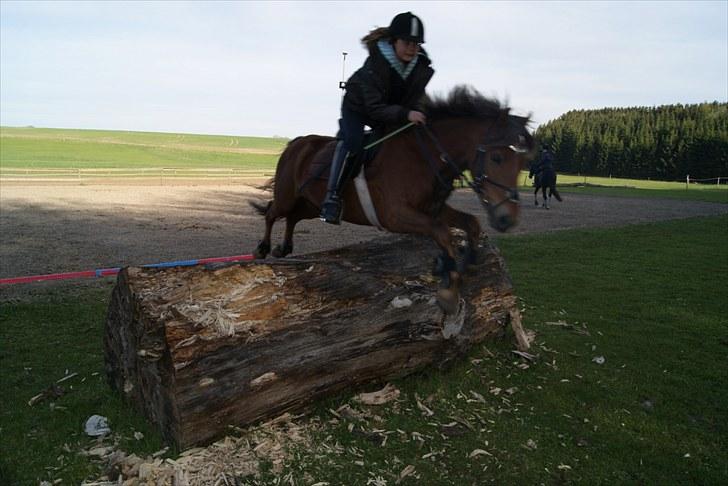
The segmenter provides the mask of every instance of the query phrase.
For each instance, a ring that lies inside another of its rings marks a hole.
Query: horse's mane
[[[425,111],[429,119],[434,121],[439,119],[465,117],[487,120],[508,115],[510,109],[499,101],[495,99],[487,98],[475,89],[467,85],[458,85],[452,89],[446,97],[428,97],[425,102]],[[525,124],[529,120],[525,118]]]

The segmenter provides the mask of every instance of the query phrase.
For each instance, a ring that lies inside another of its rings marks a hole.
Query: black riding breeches
[[[336,138],[343,140],[345,150],[350,153],[357,153],[361,151],[363,143],[363,139],[365,124],[361,116],[357,113],[342,106],[342,116],[339,121],[340,128]]]

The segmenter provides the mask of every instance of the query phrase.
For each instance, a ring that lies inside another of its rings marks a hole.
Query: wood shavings
[[[298,445],[312,448],[312,432],[319,427],[317,422],[310,421],[303,425],[296,423],[290,414],[284,414],[268,422],[244,431],[240,437],[229,436],[204,448],[200,447],[184,451],[175,459],[161,459],[170,449],[165,448],[144,459],[131,455],[127,455],[122,451],[113,451],[113,447],[98,447],[86,453],[100,458],[109,458],[108,469],[118,471],[118,481],[104,482],[102,477],[98,480],[83,482],[83,486],[128,484],[139,484],[138,481],[150,486],[233,485],[239,483],[234,479],[248,476],[259,477],[261,462],[270,464],[274,473],[281,473],[287,459],[289,446]]]
[[[513,353],[526,359],[530,361],[535,361],[536,357],[536,356],[526,352],[518,350],[512,350],[512,354]]]
[[[470,394],[476,399],[474,400],[468,400],[468,402],[474,402],[487,403],[487,402],[484,397],[480,394],[472,390],[470,390]]]
[[[53,399],[61,397],[65,394],[65,389],[57,384],[52,384],[42,392],[36,395],[29,400],[28,403],[29,406],[33,406],[38,403],[44,400],[49,399]]]
[[[366,405],[381,405],[397,399],[401,392],[391,384],[388,383],[384,388],[378,391],[369,393],[362,393],[356,396],[355,400]]]
[[[251,381],[250,384],[251,388],[258,388],[262,387],[267,384],[277,381],[278,377],[275,372],[268,372]]]
[[[417,407],[421,410],[424,416],[432,416],[434,415],[434,411],[433,411],[423,404],[419,397],[419,396],[416,395],[416,403]]]
[[[396,482],[396,484],[398,484],[404,479],[409,476],[410,476],[414,475],[415,471],[415,467],[411,465],[407,465],[400,473],[398,478]]]
[[[72,378],[78,375],[79,374],[75,372],[71,374],[66,374],[65,376],[60,379],[56,381],[57,384]]]
[[[207,301],[192,304],[188,303],[183,303],[175,305],[175,309],[188,319],[204,327],[211,328],[221,337],[231,337],[235,335],[235,321],[240,317],[239,313],[229,311],[224,308],[225,303],[222,298],[217,300]]]

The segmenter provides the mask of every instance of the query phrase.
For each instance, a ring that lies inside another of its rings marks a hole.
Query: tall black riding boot
[[[342,140],[337,142],[330,170],[327,188],[327,193],[321,207],[320,217],[321,221],[336,225],[340,224],[341,212],[341,199],[340,195],[342,187],[345,181],[345,166],[347,165],[348,153],[344,148]]]

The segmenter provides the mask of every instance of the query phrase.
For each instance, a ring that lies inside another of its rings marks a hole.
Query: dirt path
[[[268,196],[248,185],[206,185],[180,186],[127,185],[47,186],[0,185],[0,278],[63,272],[250,253],[262,235],[263,221],[247,204],[248,199]],[[636,199],[567,195],[564,203],[554,202],[550,211],[524,204],[521,223],[512,233],[519,234],[578,228],[615,226],[652,221],[728,213],[728,205],[661,199]],[[299,223],[295,239],[295,254],[308,253],[354,243],[385,235],[375,229],[347,224],[337,227],[312,220]],[[58,288],[61,282],[0,287],[0,300]],[[454,206],[479,215],[484,229],[493,235],[475,197],[468,191],[459,191],[450,199]],[[113,285],[113,278],[78,281],[67,281],[66,286]],[[278,223],[274,232],[274,243],[281,239],[283,224]]]

